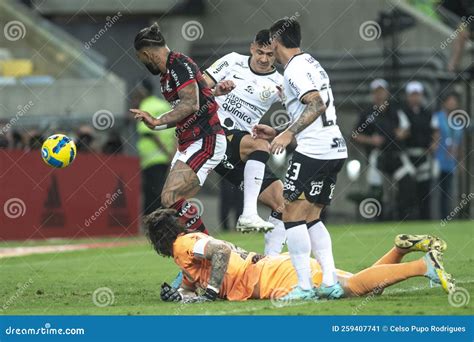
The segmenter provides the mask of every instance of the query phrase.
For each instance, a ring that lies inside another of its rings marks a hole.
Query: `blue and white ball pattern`
[[[47,138],[43,143],[41,152],[42,154],[42,158],[49,166],[57,168],[64,168],[71,164],[74,160],[76,156],[76,146],[73,140],[65,135],[61,134],[56,134]]]

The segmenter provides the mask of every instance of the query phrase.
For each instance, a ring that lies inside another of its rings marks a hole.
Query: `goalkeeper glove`
[[[172,287],[168,284],[166,282],[161,285],[160,299],[166,302],[178,302],[182,301],[183,297],[181,293],[177,289]]]

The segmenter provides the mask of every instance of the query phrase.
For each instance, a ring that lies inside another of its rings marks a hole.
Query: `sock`
[[[406,263],[392,264],[384,264],[370,267],[356,274],[349,278],[346,284],[346,287],[353,296],[361,296],[370,293],[381,293],[383,289],[389,286],[412,277],[419,276],[423,276],[426,271],[426,264],[422,259]]]
[[[332,248],[332,243],[330,235],[323,222],[319,220],[315,220],[308,223],[307,225],[311,243],[312,253],[320,265],[323,273],[322,284],[326,286],[333,286],[337,281],[336,271]]]
[[[274,256],[280,254],[284,245],[286,238],[286,234],[285,227],[282,220],[282,214],[274,211],[272,211],[270,216],[268,222],[273,223],[275,227],[272,231],[265,233],[265,256]]]
[[[405,255],[397,250],[398,249],[394,247],[375,263],[373,266],[385,264],[396,264],[400,263]]]
[[[249,156],[244,169],[244,203],[242,215],[246,216],[257,215],[257,200],[260,193],[265,171],[265,164],[269,158],[269,153],[262,151],[254,151]]]
[[[199,231],[208,234],[208,232],[201,219],[200,213],[198,208],[193,204],[189,202],[184,199],[180,199],[170,207],[177,210],[177,216],[180,222],[184,224],[187,230],[194,231]]]
[[[293,266],[295,268],[298,278],[298,284],[302,289],[307,290],[311,289],[313,286],[310,262],[311,245],[309,236],[305,221],[299,221],[295,222],[284,222],[287,238],[287,244]]]

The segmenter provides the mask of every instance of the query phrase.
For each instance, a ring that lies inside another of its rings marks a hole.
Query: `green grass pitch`
[[[218,301],[213,303],[185,305],[161,302],[159,296],[160,284],[164,281],[172,282],[178,271],[172,260],[159,257],[143,239],[133,239],[131,246],[51,254],[35,255],[0,259],[0,310],[3,315],[207,315],[364,315],[473,315],[473,297],[466,305],[455,307],[449,304],[447,295],[438,287],[430,288],[427,278],[415,278],[389,288],[382,296],[295,304],[282,307],[275,307],[270,300],[250,300],[243,302]],[[356,272],[370,265],[393,246],[393,239],[396,234],[405,233],[438,235],[449,243],[445,256],[445,268],[455,277],[458,285],[472,295],[474,287],[474,247],[473,238],[474,226],[472,221],[452,222],[444,227],[435,221],[426,223],[414,222],[401,223],[393,222],[372,224],[328,225],[332,236],[336,266],[347,271]],[[263,236],[256,234],[242,235],[235,233],[224,233],[215,237],[231,241],[249,250],[263,252]],[[92,299],[94,290],[107,286],[113,293],[113,304],[103,307],[95,305]],[[412,253],[406,260],[422,257],[422,253]],[[11,243],[1,243],[0,247],[16,245]],[[66,243],[70,241],[64,240],[54,243]]]

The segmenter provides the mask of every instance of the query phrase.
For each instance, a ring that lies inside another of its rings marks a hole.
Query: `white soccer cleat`
[[[252,232],[262,232],[266,233],[274,229],[274,225],[271,223],[264,220],[257,215],[246,216],[240,215],[236,226],[236,230],[243,233]]]

